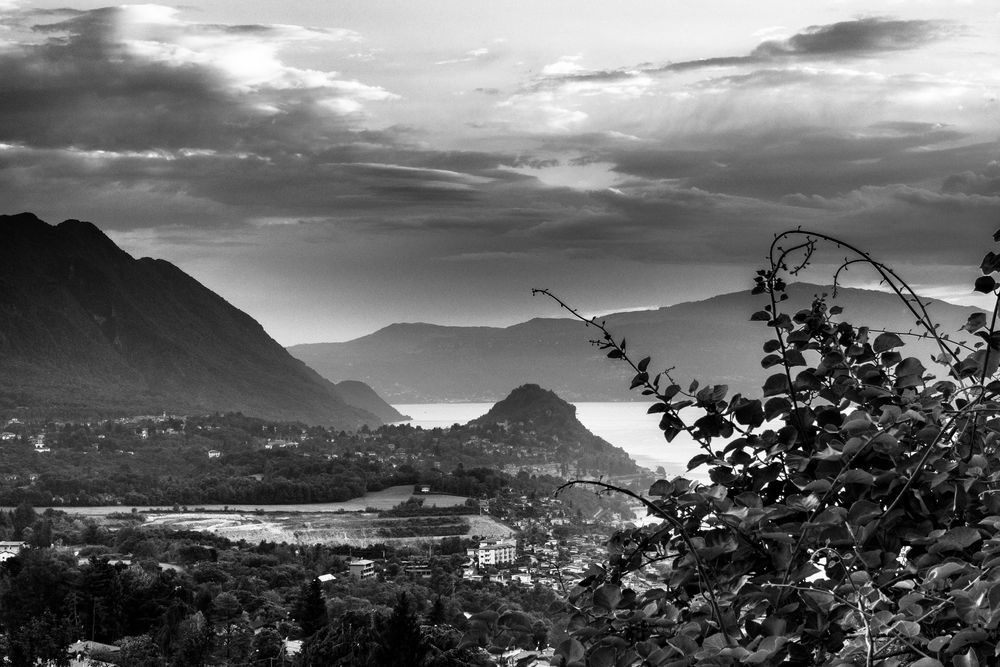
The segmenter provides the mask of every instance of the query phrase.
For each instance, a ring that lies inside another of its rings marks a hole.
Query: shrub
[[[769,267],[757,272],[753,293],[764,296],[765,306],[750,317],[769,327],[761,366],[772,369],[759,397],[729,396],[726,385],[677,384],[668,372],[650,373],[648,357],[638,360],[599,321],[583,318],[557,298],[553,298],[602,334],[595,343],[635,372],[632,387],[656,402],[651,407],[668,442],[684,431],[703,448],[688,466],[708,468],[708,484],[683,477],[657,480],[645,496],[598,481],[571,481],[625,494],[643,503],[659,524],[619,531],[608,541],[608,562],[595,564],[571,592],[570,638],[560,644],[554,664],[599,666],[842,665],[937,667],[997,664],[1000,653],[1000,418],[998,299],[992,315],[977,312],[961,328],[976,339],[973,345],[941,335],[919,298],[893,270],[853,246],[824,235],[796,230],[779,235],[771,246]],[[786,279],[807,266],[822,241],[853,253],[837,271],[860,262],[870,266],[913,315],[921,329],[917,335],[936,341],[939,354],[929,361],[905,355],[905,334],[877,331],[842,320],[842,311],[819,294],[807,308],[783,313]],[[974,289],[997,295],[1000,254],[987,253]],[[661,584],[648,590],[629,583],[636,571],[658,569]],[[927,372],[936,363],[945,371],[939,379]]]

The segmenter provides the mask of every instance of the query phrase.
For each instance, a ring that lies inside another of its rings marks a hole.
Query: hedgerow
[[[684,431],[702,447],[687,468],[707,469],[708,483],[688,477],[657,480],[645,495],[593,480],[568,483],[629,495],[658,520],[650,525],[618,531],[609,541],[607,561],[593,566],[569,593],[571,638],[559,645],[554,664],[586,667],[772,665],[963,667],[1000,664],[1000,407],[998,297],[992,313],[975,313],[962,327],[975,342],[952,340],[931,320],[924,303],[892,269],[856,247],[823,234],[794,230],[778,235],[770,247],[768,267],[757,272],[753,293],[763,297],[763,307],[750,316],[771,330],[763,345],[762,367],[771,370],[758,397],[730,396],[726,384],[675,383],[671,371],[650,372],[650,358],[637,359],[599,320],[585,318],[549,292],[541,290],[601,334],[595,343],[635,372],[631,387],[649,398],[667,442]],[[785,313],[786,282],[803,270],[826,243],[851,253],[834,274],[835,288],[842,270],[859,263],[868,265],[912,314],[919,328],[915,334],[880,332],[850,322],[820,293],[807,308]],[[973,289],[997,296],[1000,254],[987,253]],[[933,340],[939,352],[927,361],[905,354],[908,334]],[[639,585],[638,572],[654,575],[657,586]]]

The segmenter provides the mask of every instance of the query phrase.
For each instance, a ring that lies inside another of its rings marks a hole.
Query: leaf
[[[649,356],[642,358],[638,363],[637,367],[640,372],[645,372],[651,360]]]
[[[976,279],[974,286],[974,291],[985,293],[991,293],[998,286],[996,281],[991,275],[985,275]]]
[[[934,658],[928,657],[924,657],[912,663],[910,663],[910,667],[944,667],[944,665],[938,660]]]
[[[980,664],[976,652],[971,648],[965,655],[955,655],[952,660],[953,667],[979,667]]]
[[[985,326],[987,321],[987,315],[981,312],[977,312],[970,315],[966,323],[958,330],[965,330],[972,333]]]
[[[896,632],[905,637],[913,637],[920,634],[920,624],[913,621],[901,620],[894,625],[892,629]]]
[[[649,494],[655,496],[666,496],[671,495],[674,491],[674,485],[667,480],[662,479],[657,481],[650,487]]]
[[[608,358],[615,359],[619,359],[623,357],[623,355],[621,351],[617,349],[612,349],[607,355]]]
[[[983,630],[973,629],[962,629],[954,636],[949,644],[949,650],[955,652],[969,645],[986,640],[989,634]]]
[[[850,469],[841,477],[841,481],[845,484],[861,484],[870,486],[874,484],[875,478],[872,474],[866,471],[858,469]]]
[[[640,386],[642,386],[648,382],[648,373],[643,371],[636,374],[631,383],[630,390]]]
[[[874,352],[879,353],[904,345],[904,343],[898,335],[889,332],[878,335],[872,345]]]
[[[842,313],[844,309],[840,306],[832,306],[829,310],[830,315],[838,315]]]
[[[907,357],[900,362],[896,368],[896,374],[898,377],[914,375],[915,376],[921,376],[926,373],[926,369],[920,361],[920,360],[914,357]]]
[[[785,356],[785,362],[788,367],[803,366],[807,364],[802,354],[797,350],[791,349],[786,351]]]
[[[787,376],[783,373],[777,373],[769,377],[765,382],[763,386],[763,397],[775,396],[789,393],[791,389],[789,385]]]
[[[960,526],[949,530],[943,535],[936,539],[931,545],[928,550],[932,553],[941,553],[946,551],[959,550],[967,548],[981,540],[982,536],[977,528],[969,526]]]
[[[582,644],[574,638],[568,638],[559,644],[556,650],[556,653],[563,656],[566,662],[572,662],[582,660],[585,654],[585,650]]]
[[[621,590],[619,586],[610,583],[606,583],[595,591],[593,597],[594,605],[611,611],[615,610],[622,597]]]
[[[616,659],[616,653],[614,648],[610,646],[602,646],[593,651],[587,660],[587,667],[614,667]]]
[[[864,525],[881,515],[883,509],[878,505],[866,500],[857,500],[851,507],[848,513],[848,521],[855,525]]]
[[[750,316],[750,321],[769,321],[771,318],[770,313],[762,310],[754,313]]]
[[[782,357],[776,354],[770,354],[762,358],[760,363],[761,367],[766,369],[781,363]]]
[[[981,270],[984,275],[997,271],[1000,267],[1000,256],[992,252],[988,252],[985,256],[980,266]]]

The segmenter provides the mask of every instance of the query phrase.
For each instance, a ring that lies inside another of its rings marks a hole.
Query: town
[[[455,664],[548,664],[557,643],[568,636],[569,614],[561,601],[594,564],[607,558],[609,537],[646,513],[622,499],[573,486],[559,489],[574,473],[583,478],[605,465],[620,470],[619,483],[648,483],[652,476],[574,423],[554,416],[550,406],[544,418],[523,416],[427,430],[399,424],[350,433],[292,423],[252,419],[239,414],[133,416],[74,423],[10,418],[0,432],[0,505],[0,558],[5,604],[18,598],[27,562],[63,563],[68,579],[51,584],[64,595],[96,595],[78,586],[99,571],[132,587],[135,578],[171,581],[185,591],[180,644],[155,642],[155,622],[141,628],[129,620],[78,607],[71,621],[56,612],[44,632],[82,660],[122,663],[121,651],[142,649],[166,659],[201,646],[203,660],[263,659],[295,661],[329,648],[303,610],[312,595],[315,616],[342,623],[366,615],[369,620],[391,616],[405,596],[412,621],[441,655],[452,654]],[[5,627],[25,627],[20,617],[3,620]],[[638,580],[630,585],[639,590],[656,584]],[[120,599],[115,602],[126,614],[129,603]]]

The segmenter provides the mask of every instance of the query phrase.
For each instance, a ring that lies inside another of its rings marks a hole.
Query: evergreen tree
[[[386,667],[421,667],[428,652],[429,646],[421,631],[410,597],[405,592],[400,594],[392,613],[382,626],[379,636],[379,644],[375,652],[376,664]]]
[[[326,606],[318,579],[313,579],[310,583],[302,587],[294,612],[293,616],[301,628],[303,637],[308,638],[327,625],[327,615]]]

